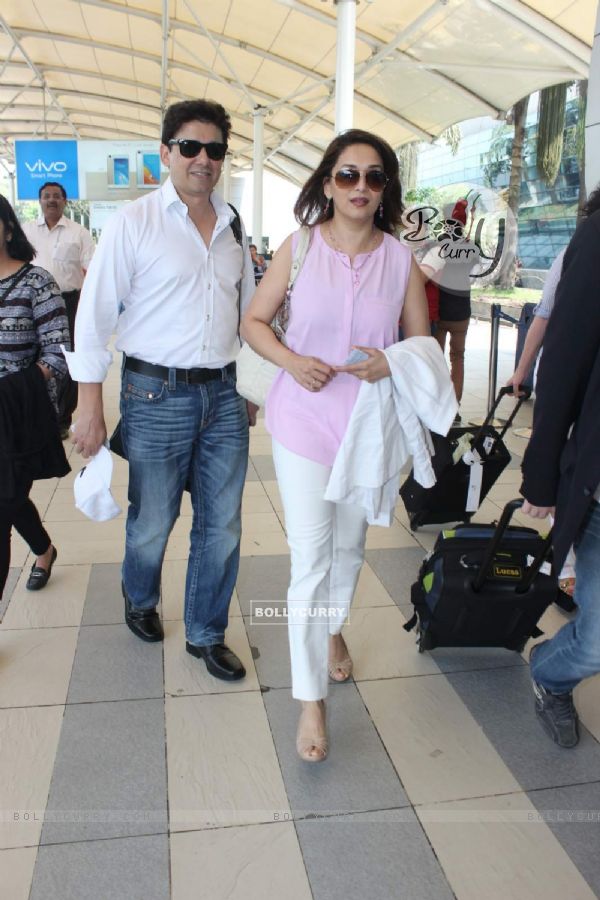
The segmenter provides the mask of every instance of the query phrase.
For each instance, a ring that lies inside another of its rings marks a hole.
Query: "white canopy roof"
[[[13,138],[139,139],[159,137],[162,106],[181,99],[205,97],[221,102],[232,115],[233,172],[252,164],[253,108],[266,107],[265,166],[295,182],[303,182],[333,135],[336,50],[336,6],[332,0],[0,0],[0,158],[11,158]],[[415,139],[432,140],[448,125],[476,116],[499,114],[524,95],[549,84],[587,77],[598,0],[361,0],[356,9],[356,68],[354,125],[383,135],[394,147]]]

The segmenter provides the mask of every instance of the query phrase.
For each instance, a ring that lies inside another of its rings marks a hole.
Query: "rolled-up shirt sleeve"
[[[75,348],[73,352],[64,351],[71,377],[78,382],[89,383],[100,383],[105,380],[113,355],[108,349],[108,343],[116,327],[122,302],[129,294],[134,267],[134,257],[132,239],[126,218],[118,214],[106,227],[91,261],[80,296],[75,325]]]

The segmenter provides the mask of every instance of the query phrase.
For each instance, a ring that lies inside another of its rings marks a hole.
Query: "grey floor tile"
[[[49,815],[43,826],[41,844],[48,844],[166,832],[167,822],[164,704],[162,700],[141,700],[110,703],[93,703],[66,707],[46,811]]]
[[[269,455],[252,455],[252,463],[258,476],[261,481],[271,481],[276,480],[276,475],[272,457],[269,453]]]
[[[599,834],[600,808],[600,782],[532,792],[527,795],[597,896],[600,897],[600,838]]]
[[[291,808],[295,816],[338,814],[371,810],[396,808],[408,805],[408,799],[358,692],[353,684],[332,686],[327,702],[330,755],[325,762],[317,764],[305,763],[296,754],[295,743],[300,704],[292,698],[289,690],[277,690],[266,692],[263,696]]]
[[[412,900],[453,900],[454,896],[432,849],[412,809],[361,814],[340,818],[295,822],[306,868],[315,900]]]
[[[29,900],[126,900],[169,900],[169,858],[168,839],[165,834],[140,837],[39,847]]]
[[[114,624],[124,622],[124,607],[121,589],[121,563],[97,563],[92,564],[81,625]]]
[[[418,547],[375,550],[367,551],[365,556],[367,561],[391,597],[398,606],[410,604],[410,589],[417,576],[425,555],[424,551]]]
[[[277,688],[290,687],[291,680],[289,646],[287,624],[260,623],[252,624],[249,618],[245,616],[244,621],[249,642],[252,649],[256,670],[261,687]]]
[[[438,648],[429,652],[432,659],[439,667],[441,671],[446,673],[464,671],[484,669],[522,667],[527,665],[519,653],[501,648]]]
[[[290,574],[290,555],[264,555],[266,556],[242,557],[240,565],[236,587],[241,610],[244,617],[251,614],[251,600],[260,600],[266,603],[273,601],[279,603],[286,600]]]
[[[81,627],[75,657],[68,695],[67,703],[77,703],[99,701],[162,698],[164,694],[162,643],[146,643],[139,639],[124,625],[101,625]]]
[[[527,666],[514,667],[447,675],[448,679],[514,776],[525,790],[600,780],[600,745],[582,726],[580,743],[575,752],[568,752],[558,747],[548,738],[535,717],[533,695]]]

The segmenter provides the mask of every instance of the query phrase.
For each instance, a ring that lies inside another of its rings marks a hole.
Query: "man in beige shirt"
[[[71,342],[74,346],[74,324],[80,292],[85,274],[94,252],[95,246],[88,229],[64,216],[67,199],[66,191],[60,183],[47,182],[38,190],[41,213],[38,219],[24,224],[24,232],[36,251],[35,263],[51,273],[59,286],[66,305]],[[67,375],[59,387],[59,423],[63,440],[68,434],[73,412],[77,405],[77,384]]]

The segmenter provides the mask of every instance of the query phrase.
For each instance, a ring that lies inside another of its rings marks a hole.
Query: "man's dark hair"
[[[222,105],[216,102],[205,100],[194,100],[175,103],[168,108],[164,116],[161,138],[161,142],[166,145],[173,139],[181,127],[191,121],[197,121],[214,124],[222,131],[223,141],[227,145],[231,129],[231,119]]]
[[[600,184],[590,193],[584,206],[583,207],[582,212],[583,216],[587,218],[600,209]]]
[[[403,209],[398,160],[391,146],[383,139],[369,132],[357,129],[351,129],[340,134],[329,144],[319,165],[303,187],[294,208],[295,219],[302,225],[319,224],[333,218],[333,209],[324,192],[324,181],[332,176],[332,171],[343,151],[349,147],[360,144],[365,144],[374,148],[381,158],[382,166],[388,180],[381,196],[381,204],[378,208],[374,218],[374,224],[384,232],[394,233],[400,222]]]
[[[49,181],[44,183],[40,188],[38,194],[39,199],[41,199],[42,192],[49,187],[57,187],[61,192],[63,199],[67,202],[67,193],[63,185],[57,182],[53,182]]]
[[[27,263],[31,262],[36,254],[35,249],[27,239],[11,205],[7,199],[2,195],[0,195],[0,219],[4,227],[7,251],[10,257],[13,259]]]

